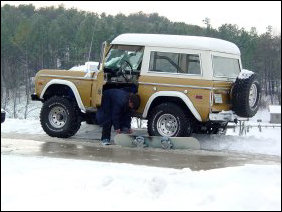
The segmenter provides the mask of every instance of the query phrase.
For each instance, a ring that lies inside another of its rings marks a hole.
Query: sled
[[[192,137],[170,137],[152,136],[142,135],[142,136],[126,134],[117,134],[114,138],[114,143],[121,146],[126,147],[132,147],[145,148],[150,147],[154,148],[171,149],[188,149],[199,150],[200,148],[200,144],[198,140],[196,138]]]

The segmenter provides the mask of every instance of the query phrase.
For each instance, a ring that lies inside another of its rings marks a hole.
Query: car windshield
[[[121,67],[122,66],[127,70],[136,71],[140,71],[144,47],[140,46],[133,46],[117,45],[113,45],[108,54],[107,55],[105,65],[105,71],[110,70],[108,71],[114,72],[118,71]]]

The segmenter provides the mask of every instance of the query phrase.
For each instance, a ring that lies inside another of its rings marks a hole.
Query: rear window
[[[213,56],[213,66],[214,76],[219,77],[225,77],[236,78],[240,72],[240,68],[239,59],[216,56]]]

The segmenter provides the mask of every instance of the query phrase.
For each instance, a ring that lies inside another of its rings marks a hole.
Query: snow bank
[[[201,149],[207,150],[222,151],[233,151],[245,153],[252,153],[259,154],[274,155],[281,156],[281,127],[273,128],[263,128],[261,133],[258,128],[259,127],[255,127],[250,129],[246,135],[238,136],[239,132],[238,128],[233,131],[233,129],[228,129],[226,136],[214,135],[195,135],[200,141],[201,145]]]
[[[270,121],[270,114],[268,110],[266,109],[260,109],[262,110],[258,110],[255,116],[251,118],[249,118],[249,123],[258,123],[258,120],[261,120],[263,124],[264,123],[269,123]]]
[[[272,114],[281,114],[281,105],[269,105],[269,112]]]
[[[246,79],[250,77],[250,76],[254,74],[254,72],[244,69],[242,69],[238,76],[238,79]]]
[[[13,119],[7,118],[3,124],[1,124],[1,133],[12,133],[31,134],[45,134],[45,133],[42,128],[39,120],[35,120],[19,119]]]
[[[177,169],[151,167],[123,164],[79,160],[49,158],[41,157],[30,157],[7,155],[1,154],[1,210],[84,210],[119,210],[123,211],[134,210],[232,210],[281,210],[281,165],[249,165],[204,171],[192,171],[188,169],[177,170]]]

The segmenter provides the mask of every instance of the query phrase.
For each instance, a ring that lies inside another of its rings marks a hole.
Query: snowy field
[[[249,165],[204,171],[192,171],[188,169],[175,169],[100,162],[38,157],[29,157],[6,155],[1,155],[1,210],[118,210],[122,211],[135,210],[281,210],[281,166],[275,165]]]
[[[193,171],[187,168],[179,169],[152,167],[128,164],[43,157],[36,156],[30,157],[1,153],[1,210],[116,210],[122,211],[137,210],[274,210],[281,211],[281,164],[273,165],[260,165],[248,164],[244,166],[222,168],[209,170]],[[228,140],[223,140],[217,135],[210,137],[209,141],[203,141],[200,145],[206,149],[217,150],[247,152],[258,154],[276,155],[281,156],[281,128],[263,128],[261,133],[257,128],[252,128],[245,136],[238,136],[238,130],[228,129]],[[1,126],[1,133],[44,134],[38,120],[8,119]],[[262,119],[264,124],[268,122],[268,114],[261,112],[250,121],[256,124],[256,119]],[[81,129],[78,133],[86,135],[91,125],[83,124]]]

